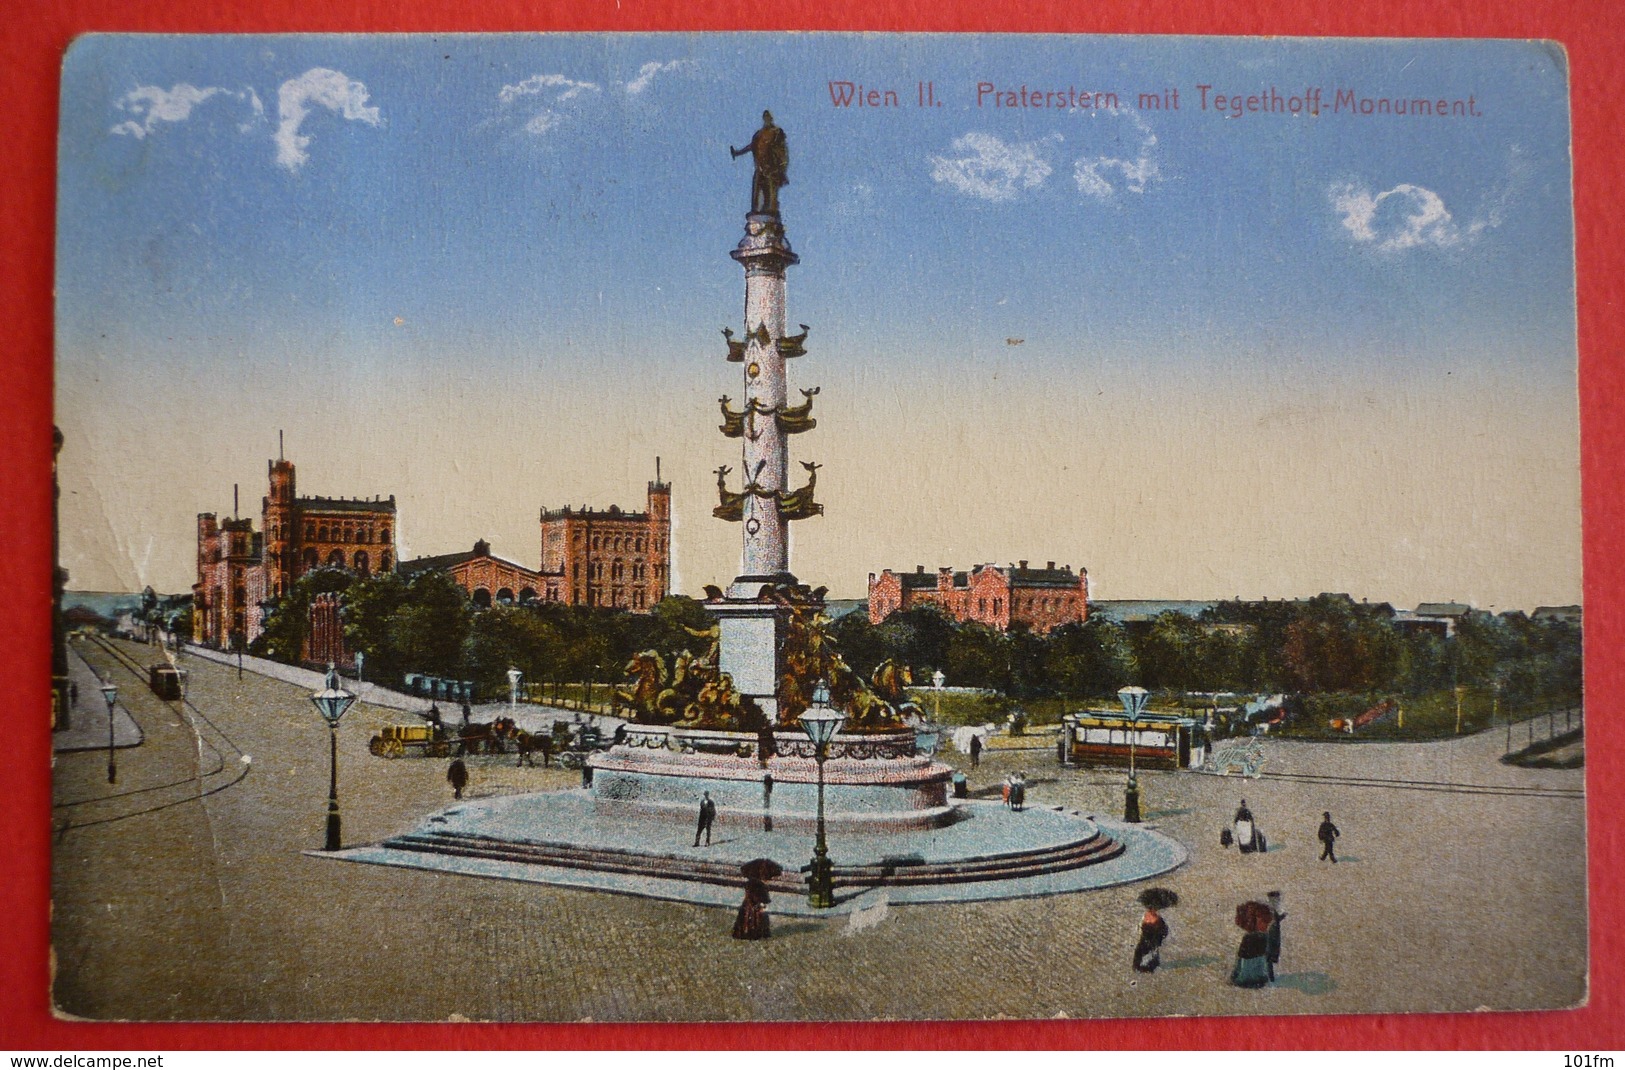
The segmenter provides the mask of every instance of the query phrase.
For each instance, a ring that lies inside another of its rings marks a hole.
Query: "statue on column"
[[[730,148],[733,159],[748,153],[753,155],[755,166],[752,187],[751,213],[777,215],[779,211],[778,190],[788,183],[787,174],[789,158],[786,138],[782,129],[775,125],[770,111],[763,111],[763,124],[745,148]]]

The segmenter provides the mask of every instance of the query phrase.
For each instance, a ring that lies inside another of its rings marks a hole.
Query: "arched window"
[[[379,541],[386,544],[390,542],[390,529],[386,526],[380,530],[380,536]]]
[[[481,587],[475,589],[472,595],[472,600],[473,604],[482,609],[488,609],[491,605],[491,595],[488,589]]]
[[[343,567],[345,563],[344,555],[342,550],[335,549],[329,555],[326,563],[331,566]]]
[[[370,574],[370,560],[367,551],[357,551],[354,558],[354,570],[362,576],[366,576]]]
[[[591,547],[594,551],[600,548],[600,537],[594,536],[591,542]]]
[[[391,554],[387,551],[383,551],[380,556],[379,568],[381,572],[388,572],[392,569],[391,558]]]
[[[318,530],[317,541],[324,542],[330,541],[328,528],[324,523]]]
[[[533,588],[525,587],[519,592],[519,601],[522,606],[536,601],[538,597],[537,593]]]
[[[512,589],[504,586],[497,592],[496,601],[501,604],[510,605],[514,602],[514,595]]]
[[[304,539],[314,541],[317,537],[317,527],[312,523],[305,523]]]
[[[303,558],[304,566],[308,569],[313,569],[319,566],[319,555],[316,548],[312,547],[306,549]]]

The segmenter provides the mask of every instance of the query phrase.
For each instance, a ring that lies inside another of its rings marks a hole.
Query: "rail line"
[[[1585,799],[1584,789],[1523,787],[1512,785],[1496,785],[1370,777],[1354,777],[1331,774],[1264,772],[1257,778],[1307,783],[1450,793],[1456,794]]]
[[[53,805],[53,813],[70,814],[79,812],[75,808],[117,802],[181,787],[192,789],[183,795],[107,816],[79,819],[68,815],[56,823],[55,838],[59,842],[72,830],[107,824],[158,812],[206,798],[238,784],[249,774],[250,765],[240,760],[244,755],[229,735],[188,699],[184,698],[179,703],[184,721],[196,740],[200,758],[205,748],[213,757],[213,767],[193,775],[162,783],[93,797],[63,801]],[[135,678],[141,688],[149,686],[146,671],[135,659],[103,637],[97,635],[91,639],[97,647],[111,657],[117,667]],[[227,773],[228,751],[239,759],[237,773],[221,783],[206,785],[209,779]],[[198,726],[199,721],[221,742],[219,747]]]

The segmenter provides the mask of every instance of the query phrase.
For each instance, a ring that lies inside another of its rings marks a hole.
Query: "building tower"
[[[670,590],[671,485],[660,478],[659,457],[656,462],[656,478],[647,485],[648,533],[647,552],[643,560],[635,566],[647,590],[646,603],[651,608],[667,596]]]
[[[818,390],[802,390],[803,402],[792,407],[787,399],[786,360],[803,355],[808,328],[793,336],[786,331],[786,269],[799,262],[786,237],[779,210],[777,190],[785,184],[788,156],[783,132],[764,111],[763,125],[747,148],[733,151],[735,156],[751,153],[755,161],[751,211],[746,214],[745,234],[730,255],[745,269],[744,338],[724,327],[728,361],[742,365],[744,393],[741,409],[735,410],[726,396],[721,399],[722,434],[741,440],[740,491],[729,490],[729,466],[717,468],[720,503],[714,510],[715,517],[742,524],[742,568],[723,596],[710,598],[707,608],[719,618],[719,669],[731,677],[736,689],[762,707],[770,722],[776,721],[779,647],[785,618],[784,598],[798,583],[790,569],[788,524],[823,513],[814,499],[817,465],[803,462],[808,482],[796,490],[790,490],[788,436],[813,429],[812,400]]]
[[[298,518],[296,506],[294,465],[279,456],[278,460],[268,463],[269,491],[262,503],[262,529],[264,541],[265,594],[268,599],[278,599],[288,593],[298,576]]]

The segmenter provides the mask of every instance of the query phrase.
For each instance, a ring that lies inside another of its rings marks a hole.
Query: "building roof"
[[[1012,587],[1025,587],[1076,588],[1081,578],[1068,566],[1056,568],[1052,566],[1044,568],[1009,567],[1005,569]]]
[[[1420,603],[1415,611],[1416,616],[1423,617],[1440,617],[1453,618],[1463,616],[1470,612],[1472,607],[1461,603],[1445,602],[1447,603]]]
[[[393,514],[396,510],[394,495],[387,498],[358,499],[315,497],[299,497],[295,503],[301,510],[308,511],[370,513],[384,512]]]
[[[399,562],[396,567],[397,573],[408,576],[430,571],[446,571],[472,560],[478,555],[471,551],[463,551],[458,553],[421,557],[408,561]]]
[[[543,522],[565,519],[577,519],[589,521],[609,521],[647,523],[650,517],[648,512],[628,512],[615,504],[605,509],[594,509],[586,507],[575,508],[567,506],[556,510],[541,509],[540,518]]]
[[[1543,606],[1535,608],[1529,616],[1534,620],[1555,620],[1578,621],[1582,619],[1582,607],[1578,605],[1566,605],[1562,606]]]

